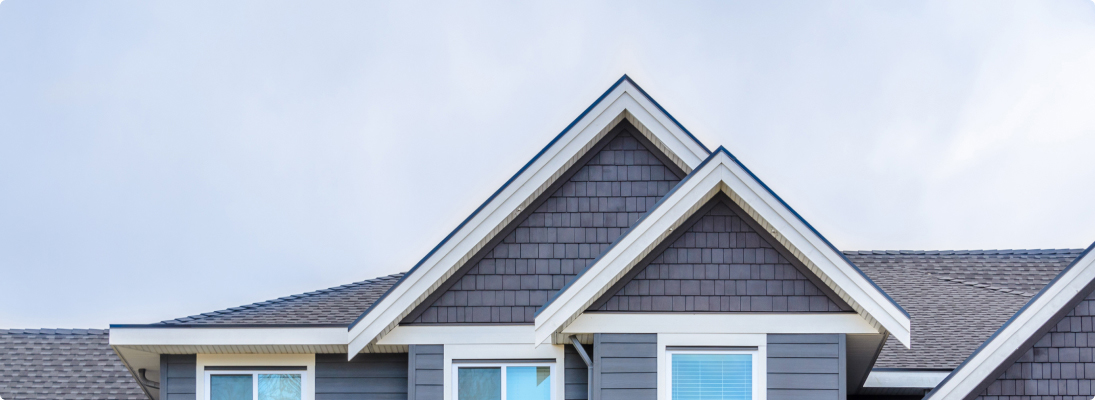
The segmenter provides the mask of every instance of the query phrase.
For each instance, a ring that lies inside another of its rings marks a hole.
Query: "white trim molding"
[[[550,303],[542,309],[535,319],[535,340],[539,343],[570,325],[598,298],[702,206],[720,192],[724,193],[786,247],[831,289],[880,332],[889,332],[906,346],[910,345],[910,320],[903,310],[813,230],[720,147],[653,210]]]
[[[981,387],[984,382],[995,377],[998,369],[1011,358],[1060,312],[1070,305],[1095,278],[1095,243],[1059,275],[1023,308],[1019,311],[962,364],[948,376],[944,382],[926,396],[924,400],[962,400],[970,396]]]
[[[679,160],[687,174],[708,156],[708,151],[629,80],[625,77],[588,110],[585,114],[563,133],[462,226],[407,275],[349,329],[349,358],[364,350],[378,338],[389,332],[409,313],[435,290],[492,237],[497,234],[530,203],[558,178],[616,124],[625,117],[636,124],[641,131],[652,136],[651,141],[666,151],[671,159]]]
[[[935,387],[947,377],[951,372],[950,370],[942,371],[937,371],[929,370],[925,371],[907,370],[872,370],[869,374],[863,386],[866,388],[909,388],[930,389]]]
[[[878,334],[877,329],[868,323],[856,313],[791,313],[787,314],[765,313],[598,313],[583,313],[572,323],[562,330],[563,336],[585,333],[632,333],[636,332],[682,334],[766,334],[823,333]]]

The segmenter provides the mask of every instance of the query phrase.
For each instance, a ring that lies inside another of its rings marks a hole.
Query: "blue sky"
[[[0,5],[0,328],[103,327],[110,323],[148,323],[405,271],[619,77],[626,72],[709,147],[726,146],[841,249],[1077,248],[1095,241],[1095,73],[1095,5],[1092,1],[728,2],[425,3],[415,2],[68,2],[5,0]]]

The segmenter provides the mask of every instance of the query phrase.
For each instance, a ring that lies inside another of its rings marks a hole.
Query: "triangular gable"
[[[657,208],[648,214],[585,272],[540,311],[536,317],[534,341],[541,343],[571,323],[596,300],[620,280],[634,267],[711,199],[721,193],[727,196],[806,266],[843,300],[881,332],[888,332],[908,347],[910,343],[910,323],[908,314],[738,161],[724,148],[720,147],[667,196]]]
[[[1031,350],[1066,318],[1095,291],[1095,244],[1092,244],[1077,258],[988,339],[931,392],[925,396],[925,400],[937,400],[948,399],[961,400],[972,399],[983,392],[1018,360]],[[1075,343],[1071,345],[1050,343],[1052,347],[1076,348]],[[1052,377],[1063,382],[1058,364],[1058,374]],[[1049,360],[1033,359],[1029,361],[1062,361],[1058,359]],[[1075,375],[1068,375],[1072,380],[1078,379]],[[1030,380],[1033,376],[1019,376]],[[1078,325],[1076,331],[1083,330]],[[1054,393],[1059,397],[1062,393]],[[1033,391],[1039,391],[1036,386]],[[1092,396],[1088,393],[1085,398]]]
[[[677,184],[686,175],[625,120],[596,145],[523,213],[408,316],[400,324],[523,323],[532,324],[536,310],[581,272]]]
[[[625,276],[588,308],[585,312],[844,312],[852,309],[784,247],[726,195],[719,193],[687,221]]]
[[[710,152],[658,104],[625,75],[610,88],[452,232],[417,264],[390,290],[349,327],[349,354],[351,358],[394,327],[515,219],[615,126],[625,119],[633,125],[663,153],[687,173],[702,163]]]

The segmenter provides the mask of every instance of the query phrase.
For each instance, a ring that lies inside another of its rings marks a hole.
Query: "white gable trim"
[[[574,322],[579,315],[690,216],[718,192],[726,193],[783,244],[872,325],[893,335],[908,347],[910,343],[910,320],[903,310],[852,265],[791,210],[720,147],[695,171],[674,189],[655,210],[650,213],[540,312],[535,319],[535,342],[540,343]]]
[[[1066,307],[1095,279],[1095,252],[1091,252],[1094,244],[1077,259],[1004,325],[934,390],[926,396],[925,400],[953,399],[960,400],[966,398],[984,382],[988,379],[994,378],[993,372],[1013,355],[1042,328],[1052,321],[1055,315]]]
[[[535,158],[494,196],[413,269],[394,287],[349,328],[349,354],[351,358],[397,325],[399,321],[434,291],[491,238],[501,230],[587,151],[623,117],[638,123],[639,130],[654,137],[652,141],[660,147],[664,146],[668,156],[683,164],[686,174],[707,159],[708,151],[682,128],[638,87],[625,76]]]

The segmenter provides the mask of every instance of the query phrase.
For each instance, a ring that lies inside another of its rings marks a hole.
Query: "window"
[[[302,400],[304,376],[305,371],[231,371],[206,371],[207,400]]]
[[[521,363],[499,364],[462,363],[454,364],[452,381],[453,381],[455,400],[552,400],[554,396],[554,366],[550,363]]]
[[[683,350],[668,350],[669,362],[669,389],[672,400],[750,400],[754,398],[753,388],[754,378],[757,374],[755,361],[756,351],[751,349],[743,350]]]

